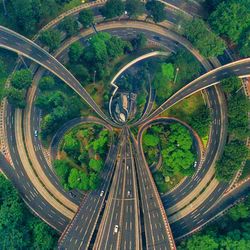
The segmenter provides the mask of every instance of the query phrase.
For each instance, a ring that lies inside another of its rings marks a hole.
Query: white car
[[[129,170],[129,166],[127,164],[127,170]]]
[[[118,225],[115,225],[114,229],[114,233],[118,233],[118,229],[119,229]]]
[[[38,131],[36,129],[34,132],[35,137],[39,136],[38,135]]]
[[[104,193],[103,189],[100,194],[100,197],[102,197]]]
[[[194,169],[197,165],[197,161],[195,161],[194,164]]]
[[[130,196],[131,195],[131,191],[129,190],[128,189],[127,195]]]

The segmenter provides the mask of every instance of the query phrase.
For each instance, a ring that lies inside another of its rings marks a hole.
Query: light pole
[[[3,6],[4,10],[4,14],[6,17],[8,13],[7,12],[5,1],[6,0],[3,0]]]
[[[94,80],[94,85],[95,83],[96,73],[96,69],[94,72],[94,78],[93,76]]]
[[[176,83],[177,77],[179,70],[178,66],[176,69],[176,73],[174,79],[174,85]]]

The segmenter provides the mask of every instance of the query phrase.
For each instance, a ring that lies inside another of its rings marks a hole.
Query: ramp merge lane
[[[2,26],[0,26],[0,47],[2,47],[15,52],[28,58],[42,66],[53,73],[63,81],[84,99],[84,100],[97,114],[107,122],[117,128],[117,124],[111,121],[95,102],[86,90],[84,89],[76,78],[58,61],[50,54],[35,43],[21,35],[13,31]]]

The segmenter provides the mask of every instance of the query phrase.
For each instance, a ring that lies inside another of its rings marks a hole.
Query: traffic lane
[[[34,105],[32,105],[31,110],[31,118],[30,122],[31,136],[32,143],[38,162],[42,169],[42,170],[46,175],[49,180],[61,194],[74,203],[79,206],[84,196],[84,193],[80,196],[76,197],[72,197],[62,186],[57,176],[53,170],[48,164],[47,160],[45,158],[43,150],[42,151],[43,146],[38,136],[35,136],[35,131],[39,131],[40,125],[41,115],[41,111]]]
[[[15,171],[10,165],[2,154],[0,154],[0,165],[3,172],[8,178],[14,186],[18,191],[20,195],[31,211],[33,213],[55,229],[61,233],[66,227],[69,221],[70,220],[54,208],[39,194],[37,190],[30,181],[28,177],[25,172],[21,172],[23,173],[18,175],[17,168],[20,169],[20,165],[16,165]]]
[[[126,156],[126,161],[124,166],[126,173],[126,180],[125,193],[123,199],[124,204],[123,205],[123,211],[121,231],[121,245],[120,243],[121,248],[126,249],[135,249],[136,247],[136,238],[139,237],[136,226],[136,222],[138,214],[136,214],[136,210],[137,202],[135,199],[135,192],[137,192],[137,190],[135,190],[136,186],[134,173],[133,157],[130,146],[129,141],[127,145]]]
[[[214,192],[209,195],[207,199],[205,199],[201,205],[191,213],[179,220],[171,224],[172,231],[174,235],[174,237],[179,237],[191,231],[195,228],[197,227],[205,221],[205,214],[209,212],[213,207],[213,206],[219,198],[221,198],[222,194],[227,190],[228,186],[227,184],[220,184],[214,191]]]
[[[210,142],[207,149],[206,157],[202,165],[200,170],[193,176],[188,178],[179,186],[171,192],[163,196],[163,202],[166,208],[168,208],[172,206],[182,199],[196,187],[201,181],[204,177],[211,166],[212,160],[216,154],[218,147],[220,143],[221,119],[221,109],[219,100],[216,91],[214,87],[207,89],[208,98],[210,101],[212,114],[212,124],[210,138]]]
[[[79,210],[72,221],[68,229],[63,238],[59,244],[60,249],[67,248],[75,247],[84,248],[88,245],[91,237],[95,228],[96,222],[98,218],[100,212],[100,208],[102,207],[109,182],[112,175],[112,171],[114,164],[114,159],[107,158],[106,166],[101,174],[102,182],[102,186],[97,190],[90,192],[88,196],[86,197],[81,205]],[[101,191],[104,191],[104,195],[101,197]],[[113,151],[110,155],[115,155]],[[116,147],[113,148],[116,150]]]
[[[86,220],[86,216],[84,214],[84,208],[85,208],[82,204],[79,211],[76,215],[72,221],[70,226],[64,234],[63,238],[60,239],[59,245],[61,246],[64,244],[70,244],[72,240],[74,232],[74,229],[76,232],[78,228],[77,223],[78,225],[78,218],[80,213],[82,213],[82,217],[81,215],[80,218]],[[112,175],[112,171],[110,171],[110,169],[114,164],[115,159],[113,158],[108,157],[108,158],[105,164],[107,164],[108,168],[104,167],[104,169],[102,173],[101,172],[101,177],[107,176],[109,179]],[[75,244],[88,245],[88,241],[90,237],[90,236],[85,239],[79,234],[77,234],[75,238],[75,240],[74,244]],[[81,226],[80,229],[80,233],[85,233],[87,227],[88,229],[91,222],[89,219],[88,223],[85,223],[85,221],[81,222],[79,222]],[[114,145],[114,148],[112,145],[110,151],[110,156],[116,155],[118,151],[118,147]],[[88,203],[88,199],[85,199],[83,204]],[[91,193],[88,197],[92,198]],[[78,241],[78,238],[82,239],[80,240],[82,241]],[[89,232],[87,232],[87,234],[92,234]],[[105,193],[104,191],[104,196],[102,197],[105,197]],[[69,242],[64,243],[66,242],[65,241],[71,241]],[[95,195],[93,191],[92,196],[93,194]],[[97,194],[100,195],[100,192]],[[94,218],[90,218],[91,220]]]
[[[118,164],[117,171],[117,175],[115,175],[113,181],[111,189],[112,191],[111,195],[107,198],[112,201],[110,201],[110,206],[108,207],[109,211],[108,215],[105,222],[104,228],[103,228],[101,233],[102,233],[100,242],[99,247],[101,249],[116,248],[118,237],[119,227],[117,233],[114,232],[115,225],[119,225],[120,218],[121,212],[121,198],[123,195],[123,191],[125,183],[124,175],[126,174],[125,168],[122,166],[124,166],[123,159],[125,159],[126,151],[126,144],[124,144],[122,149],[120,162]]]
[[[93,108],[95,112],[105,120],[110,122],[110,124],[115,125],[113,122],[109,121],[108,117],[104,114],[85,89],[81,85],[78,81],[64,66],[48,53],[37,45],[33,43],[29,40],[18,34],[12,31],[8,30],[1,26],[0,29],[0,46],[5,47],[9,49],[20,53],[27,57],[31,58],[39,64],[44,67],[51,71],[61,79],[72,88],[84,99],[87,104]]]
[[[146,236],[146,243],[147,247],[151,249],[155,247],[165,249],[171,249],[170,244],[166,230],[162,215],[156,201],[156,198],[153,193],[153,188],[151,184],[150,179],[146,170],[146,166],[144,166],[143,161],[139,153],[134,141],[133,140],[136,159],[136,169],[138,177],[139,183],[139,191],[141,195],[142,210],[143,214],[144,222],[144,228]]]
[[[38,208],[37,212],[41,212],[41,217],[45,218],[46,216],[46,211],[48,212],[49,217],[54,215],[55,213],[55,219],[57,218],[57,214],[61,214],[60,212],[55,209],[48,209],[52,211],[54,211],[53,212],[47,211],[46,206],[47,202],[45,203],[43,198],[38,192],[26,174],[25,170],[22,164],[18,151],[16,143],[15,129],[14,127],[15,121],[14,114],[15,110],[9,105],[7,105],[7,108],[6,113],[8,118],[9,116],[9,126],[7,126],[7,136],[10,154],[13,161],[15,172],[15,174],[20,182],[19,186],[24,188],[24,196],[23,196],[25,200],[30,202],[35,199],[42,199],[40,206],[38,206]],[[64,226],[64,222],[63,222],[59,220],[59,225]],[[33,203],[31,204],[35,206],[34,210],[36,208],[36,204]],[[32,205],[31,208],[33,209]],[[63,221],[65,220],[64,218]]]
[[[201,5],[198,4],[193,2],[188,2],[181,0],[163,0],[166,4],[170,4],[174,6],[179,9],[183,10],[188,13],[192,15],[194,15],[201,16],[205,14],[204,10]]]
[[[160,43],[166,47],[171,51],[176,51],[178,47],[182,47],[183,46],[176,41],[174,41],[169,38],[155,32],[137,28],[126,28],[122,29],[118,28],[111,28],[113,29],[108,29],[104,31],[107,32],[111,34],[112,35],[118,36],[124,39],[131,39],[137,36],[138,33],[143,33],[147,38],[156,42]]]
[[[187,234],[199,227],[207,223],[207,221],[211,220],[212,219],[217,215],[224,210],[229,207],[237,201],[244,197],[245,197],[249,194],[250,190],[250,184],[249,179],[248,181],[244,183],[244,184],[237,188],[232,192],[223,196],[221,200],[216,204],[211,209],[206,211],[198,221],[194,224],[191,219],[187,222],[186,223],[188,224],[185,229],[181,230],[181,232],[178,232],[175,228],[175,233],[177,238],[182,237]]]
[[[250,75],[250,61],[246,61],[248,62],[243,62],[239,65],[232,65],[228,68],[224,69],[220,69],[214,72],[212,72],[212,70],[210,75],[206,75],[206,74],[202,76],[197,80],[195,80],[184,87],[171,97],[161,106],[157,112],[156,112],[151,115],[155,116],[155,114],[161,112],[161,110],[166,109],[180,101],[193,93],[203,89],[224,79],[230,76],[234,76]]]

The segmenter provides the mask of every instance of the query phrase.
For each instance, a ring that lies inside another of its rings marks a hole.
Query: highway
[[[169,108],[180,101],[193,94],[204,89],[219,83],[222,80],[230,76],[246,77],[250,75],[250,58],[246,58],[227,64],[215,69],[208,72],[202,75],[182,88],[173,95],[160,106],[145,119],[144,118],[144,122],[145,122],[157,116],[165,110]]]
[[[207,161],[202,168],[202,171],[197,173],[191,180],[187,180],[181,188],[184,188],[178,197],[174,197],[173,194],[167,194],[163,199],[164,208],[169,208],[187,195],[188,192],[193,190],[200,182],[214,159],[218,149],[221,136],[221,131],[220,110],[216,106],[219,102],[216,98],[215,87],[213,92],[210,87],[208,90],[210,97],[209,99],[214,100],[215,112],[212,126],[216,129],[212,129],[212,140],[206,157]],[[157,112],[161,113],[163,109],[170,107],[187,96],[188,96],[203,88],[207,88],[221,79],[233,74],[239,75],[241,76],[245,74],[249,75],[250,69],[249,62],[242,62],[239,64],[230,66],[228,65],[220,70],[206,74],[197,80],[197,82],[194,81],[181,92],[179,92],[164,103],[160,108],[161,109],[154,112],[146,119],[150,119],[158,115]],[[172,223],[173,227],[174,236],[178,238],[188,233],[195,228],[203,224],[206,220],[203,212],[210,211],[207,213],[208,219],[214,211],[215,215],[224,205],[211,207],[221,196],[228,186],[224,185],[219,185],[215,192],[205,200],[203,204],[199,207],[190,215],[176,222]],[[94,232],[85,227],[84,222],[81,223],[84,227],[77,228],[79,218],[86,219],[86,217],[82,218],[84,213],[80,210],[90,209],[96,205],[96,202],[91,200],[94,197],[100,200],[98,193],[94,193],[84,198],[80,209],[76,215],[70,226],[76,232],[66,231],[65,237],[62,241],[65,246],[70,248],[74,242],[76,248],[79,244],[83,249],[90,244],[89,240],[93,238]],[[65,222],[63,222],[63,215],[61,220],[55,219],[60,216],[60,211],[48,206],[48,201],[44,202],[44,198],[39,196],[35,188],[33,187],[34,191],[32,191],[32,186],[27,184],[27,190],[23,192],[31,195],[24,199],[33,209],[33,205],[37,210],[39,215],[42,214],[41,217],[58,230],[61,231],[65,228],[65,223],[69,220],[64,218]],[[161,247],[162,242],[159,241],[161,233],[164,235],[160,226],[162,222],[160,218],[158,228],[157,225],[158,221],[153,219],[148,216],[143,216],[142,231],[142,238],[145,233],[146,242],[148,248],[152,248]],[[147,185],[146,180],[150,180],[150,177],[143,179],[144,175],[148,177],[148,172],[141,167],[140,156],[135,158],[135,165],[132,169],[136,166],[137,175],[143,178],[138,180],[139,186],[139,190],[144,190],[140,199],[142,206],[142,212],[148,209],[155,209],[153,205],[148,201],[149,197],[145,194],[147,190]],[[18,166],[18,169],[15,173],[10,171],[9,175],[17,184],[20,177],[24,183],[25,182],[30,183],[28,177],[23,173],[17,149],[10,146],[12,155],[14,155],[15,167]],[[72,86],[95,110],[106,121],[113,125],[111,122],[104,118],[105,114],[89,99],[85,90],[78,88],[78,83],[74,80]],[[112,235],[110,230],[111,244],[115,244],[114,241],[121,246],[127,247],[127,242],[133,242],[133,235],[128,233],[121,234],[121,238],[117,239]],[[43,63],[39,63],[47,68],[49,67],[52,72],[56,74],[56,72],[62,74],[56,67],[60,68],[61,66],[54,62],[54,59],[49,56],[47,60],[47,55],[43,58],[39,60]],[[93,219],[87,218],[91,229],[96,230],[95,225],[97,222],[98,218],[103,202],[99,202],[95,211],[96,218]],[[176,43],[164,38],[170,51],[174,51],[176,48]],[[6,41],[11,38],[3,36],[3,31],[0,31],[0,44],[3,40],[3,47],[7,48]],[[17,48],[24,45],[15,37],[16,40],[13,44],[12,50],[17,52]],[[13,127],[8,128],[10,138],[9,141],[15,144],[15,135],[13,132]],[[38,52],[39,48],[32,49],[33,44],[27,47],[24,55],[28,56],[28,51],[33,53]],[[39,127],[39,119],[36,117],[34,123],[31,122],[31,129]],[[66,75],[59,78],[63,79],[68,82],[72,80],[66,71],[62,71]],[[135,30],[126,28],[124,30],[124,35],[131,32],[131,36],[135,35]],[[8,118],[9,123],[14,124],[15,118],[9,111],[10,116]],[[162,211],[152,212],[152,216],[161,217],[162,215]],[[34,147],[40,150],[39,142],[36,142],[36,138],[33,138]],[[134,179],[135,174],[127,175],[127,173],[122,171],[119,173],[128,177]],[[88,236],[81,237],[82,235],[77,236],[78,229]],[[122,232],[126,231],[126,223],[121,223],[122,227],[121,228]],[[134,221],[128,213],[125,221]],[[40,111],[34,108],[33,113],[38,117],[39,112]],[[158,202],[155,193],[152,198],[155,203]],[[76,204],[80,204],[80,199],[73,200]],[[34,61],[38,62],[40,55],[33,59]],[[35,203],[31,197],[35,197],[39,200]],[[170,243],[167,239],[164,243],[170,246]],[[51,212],[42,211],[44,209],[51,209]],[[110,217],[109,220],[115,223],[115,219]],[[153,40],[155,33],[151,32],[151,37]],[[49,61],[53,60],[53,65],[51,68]],[[44,166],[46,162],[39,161],[42,166]],[[85,208],[85,205],[90,203],[90,208]],[[7,166],[5,161],[5,171],[8,172]],[[126,160],[132,160],[132,152],[130,157]],[[148,229],[151,227],[151,222],[155,228]],[[231,197],[226,200],[232,202]],[[238,191],[237,197],[242,194]],[[119,33],[114,29],[114,34]],[[129,151],[125,146],[125,151],[129,152]],[[37,204],[40,204],[41,208],[37,207]],[[193,181],[196,185],[191,185]],[[171,195],[173,199],[168,199]],[[136,207],[134,202],[132,206]],[[117,204],[112,207],[116,208]],[[102,241],[104,242],[105,236]],[[17,187],[21,189],[23,187]],[[42,216],[48,214],[48,216]],[[53,219],[51,217],[53,213]]]
[[[175,249],[175,243],[172,234],[170,226],[169,226],[166,214],[162,204],[156,187],[149,169],[148,167],[144,165],[144,162],[140,153],[138,149],[138,146],[130,131],[130,136],[132,141],[133,149],[133,153],[135,160],[139,192],[139,195],[141,211],[142,217],[141,215],[143,249]]]
[[[122,147],[120,157],[117,164],[112,184],[108,198],[105,211],[98,231],[96,242],[94,246],[94,249],[135,249],[142,249],[141,243],[140,224],[140,219],[138,195],[137,184],[135,173],[135,168],[132,150],[128,136],[126,129],[121,146]],[[114,231],[117,224],[117,232]]]
[[[58,61],[46,51],[30,40],[17,33],[2,26],[0,26],[0,47],[8,49],[26,57],[34,61],[40,65],[47,69],[57,76],[68,85],[85,100],[86,103],[101,117],[110,124],[117,127],[117,124],[111,121],[100,109],[88,93],[74,76]]]
[[[110,183],[112,179],[113,173],[118,152],[120,151],[119,146],[123,137],[123,133],[122,131],[118,142],[114,142],[111,147],[102,172],[100,176],[102,180],[100,187],[96,190],[89,192],[84,199],[79,208],[73,219],[69,224],[61,236],[59,240],[58,249],[87,249],[91,243],[91,239],[94,233],[98,219],[102,209],[105,204],[105,200],[110,188]],[[100,195],[103,190],[103,196]]]

